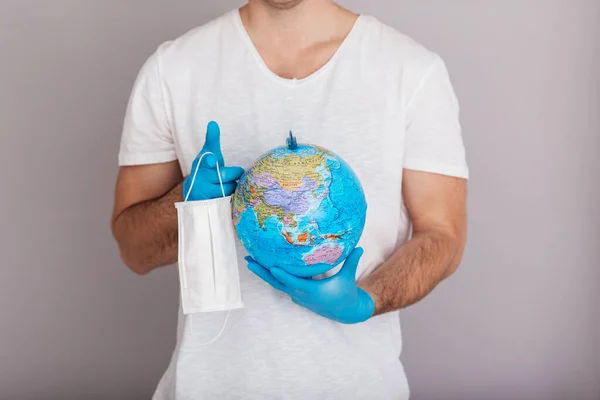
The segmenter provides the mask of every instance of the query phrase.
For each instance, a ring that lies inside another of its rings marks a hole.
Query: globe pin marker
[[[287,145],[289,150],[293,150],[297,149],[298,145],[297,146],[297,141],[291,130],[290,130],[288,139],[287,140]]]

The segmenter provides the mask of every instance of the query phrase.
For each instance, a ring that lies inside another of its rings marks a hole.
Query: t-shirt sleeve
[[[435,173],[468,179],[469,172],[466,160],[459,116],[459,105],[445,64],[440,57],[436,56],[432,64],[431,63],[406,106],[406,132],[404,168],[414,170]]]
[[[145,62],[136,79],[127,107],[123,128],[118,159],[120,166],[162,163],[172,161],[177,159],[174,142],[167,112],[163,91],[163,84],[161,80],[159,68],[158,51]]]

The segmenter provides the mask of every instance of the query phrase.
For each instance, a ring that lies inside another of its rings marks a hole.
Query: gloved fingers
[[[306,303],[297,297],[295,296],[291,296],[291,300],[296,304],[302,307],[306,308],[310,310],[310,309]]]
[[[320,307],[317,307],[297,297],[291,297],[292,301],[296,304],[322,317],[334,321],[339,322],[337,317],[330,312],[326,311]]]
[[[237,181],[241,176],[244,172],[243,168],[235,166],[230,167],[220,167],[219,169],[221,177],[221,181],[224,183]],[[216,168],[202,170],[201,180],[214,184],[220,184],[219,176],[218,172]]]
[[[312,293],[316,291],[319,285],[319,281],[301,278],[297,276],[290,274],[282,269],[277,267],[270,269],[271,274],[280,282],[284,284],[287,287],[301,292],[308,293]]]
[[[189,199],[196,200],[206,200],[219,198],[223,197],[223,192],[225,196],[229,196],[233,194],[237,186],[236,182],[223,183],[223,191],[222,189],[220,184],[214,184],[206,183],[200,184],[196,180],[190,194]],[[191,179],[185,179],[183,188],[184,201],[189,191],[189,186],[191,183]]]
[[[217,159],[215,155],[213,154],[205,154],[208,152],[203,149],[194,162],[191,172],[193,174],[196,169],[196,167],[197,161],[201,159],[201,163],[200,167],[204,169],[212,169],[216,167]],[[205,153],[204,157],[200,157]]]
[[[344,262],[342,269],[340,272],[346,276],[351,276],[353,280],[356,278],[356,274],[357,268],[364,251],[362,248],[358,247],[351,252]]]
[[[304,296],[298,295],[293,295],[295,296],[291,296],[292,301],[296,304],[303,307],[316,313],[322,312],[321,308],[317,306],[310,301]]]
[[[223,191],[225,192],[225,196],[231,196],[235,191],[237,186],[237,182],[229,182],[223,184]],[[222,193],[220,184],[216,185],[219,193],[222,197]]]
[[[184,200],[188,195],[189,190],[190,192],[191,179],[192,178],[186,178],[183,183],[182,193]],[[191,193],[189,193],[190,195],[191,197]]]
[[[221,179],[225,182],[231,182],[239,180],[242,175],[243,175],[245,171],[242,167],[236,166],[232,166],[230,167],[223,167],[220,169],[221,175]]]
[[[335,267],[333,265],[322,263],[306,266],[291,266],[279,267],[279,268],[292,275],[299,277],[305,278],[314,276],[322,274],[330,270]]]
[[[224,166],[224,161],[223,156],[221,151],[220,136],[220,128],[218,124],[214,121],[210,121],[207,126],[205,141],[201,153],[210,152],[214,154],[220,166]]]
[[[273,276],[270,271],[263,267],[255,261],[250,257],[244,257],[248,264],[247,266],[250,271],[269,284],[274,288],[285,293],[289,294],[290,292],[288,288],[286,287],[276,279]]]
[[[223,189],[219,183],[215,184],[210,184],[206,189],[207,193],[211,199],[223,197],[223,191],[225,196],[229,196],[233,194],[236,188],[237,184],[236,182],[229,182],[223,184]]]

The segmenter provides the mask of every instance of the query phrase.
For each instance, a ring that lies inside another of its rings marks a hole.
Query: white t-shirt
[[[468,174],[458,114],[460,110],[444,63],[439,56],[370,16],[362,15],[331,60],[308,78],[291,80],[278,77],[266,67],[242,25],[238,10],[234,10],[163,45],[144,64],[133,90],[126,117],[119,157],[120,165],[152,164],[179,160],[184,177],[189,174],[192,161],[202,147],[208,121],[216,120],[221,128],[221,143],[226,165],[248,166],[266,150],[283,145],[291,129],[299,142],[319,145],[334,151],[352,167],[363,185],[368,205],[366,226],[359,245],[365,250],[356,278],[383,263],[409,236],[410,224],[401,193],[403,168],[466,178]],[[154,400],[245,399],[408,399],[409,391],[401,361],[401,333],[398,313],[388,313],[355,325],[344,325],[325,319],[300,307],[247,270],[244,248],[237,242],[244,308],[232,311],[223,334],[212,344],[204,345],[219,333],[227,312],[201,313],[185,316],[179,311],[177,343],[170,363],[154,394]]]

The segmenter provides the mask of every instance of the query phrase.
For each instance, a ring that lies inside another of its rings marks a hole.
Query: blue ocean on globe
[[[237,235],[247,251],[258,263],[268,268],[278,266],[321,266],[325,264],[334,267],[343,261],[356,246],[364,229],[367,206],[363,189],[355,173],[347,163],[331,151],[315,145],[297,145],[291,134],[287,145],[275,148],[260,156],[246,171],[239,181],[233,197],[233,219]]]

